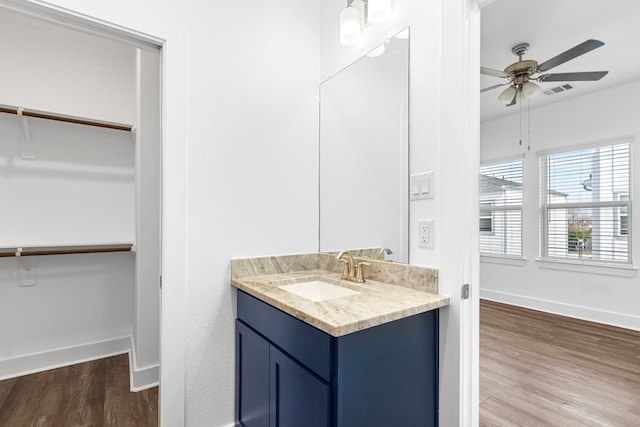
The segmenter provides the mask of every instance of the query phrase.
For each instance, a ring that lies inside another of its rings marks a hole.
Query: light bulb
[[[391,14],[391,0],[368,0],[368,17],[367,17],[369,24],[374,25],[378,25],[382,24],[387,21]]]
[[[537,85],[529,81],[528,81],[523,84],[522,89],[522,94],[527,100],[532,99],[539,95],[542,91],[542,89]]]
[[[349,6],[342,10],[340,14],[340,43],[344,46],[353,46],[357,41],[360,35],[361,30],[360,25],[360,18],[358,10],[354,6]]]
[[[498,99],[506,105],[512,102],[516,94],[516,90],[514,86],[510,86],[502,92],[498,97]]]
[[[367,52],[366,56],[371,57],[377,57],[383,54],[385,51],[386,50],[385,43],[382,43],[382,44],[378,46],[368,53]]]

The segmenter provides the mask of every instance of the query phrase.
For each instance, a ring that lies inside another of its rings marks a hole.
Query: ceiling
[[[530,102],[530,108],[534,108],[640,79],[640,4],[638,0],[602,0],[596,1],[574,0],[497,0],[482,9],[481,66],[501,70],[519,59],[511,53],[511,48],[518,43],[527,42],[531,46],[522,59],[533,59],[541,63],[588,39],[601,40],[605,45],[552,69],[548,73],[591,71],[610,71],[602,80],[594,82],[570,82],[574,89],[552,95],[541,94]],[[518,106],[505,107],[497,98],[506,86],[481,93],[481,121],[518,113]],[[481,75],[481,89],[506,81],[500,78]],[[543,90],[563,85],[565,82],[538,83]]]

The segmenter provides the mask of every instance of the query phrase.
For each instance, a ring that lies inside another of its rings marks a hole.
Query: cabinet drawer
[[[264,336],[270,341],[328,382],[331,380],[332,340],[331,336],[239,290],[237,300],[237,314],[239,319]]]

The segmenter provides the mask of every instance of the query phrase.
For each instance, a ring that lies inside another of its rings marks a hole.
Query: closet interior
[[[0,199],[2,203],[0,241],[0,380],[122,353],[129,353],[132,391],[159,385],[161,237],[161,51],[59,22],[0,8],[0,109]]]

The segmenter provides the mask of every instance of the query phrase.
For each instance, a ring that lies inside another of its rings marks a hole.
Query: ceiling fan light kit
[[[528,100],[537,97],[541,92],[542,94],[542,89],[537,84],[530,82],[532,81],[528,81],[524,83],[523,83],[521,91],[523,96]]]
[[[499,100],[506,105],[510,103],[514,98],[516,95],[516,89],[514,86],[510,86],[502,92],[498,97]]]
[[[542,92],[540,86],[532,82],[585,81],[598,81],[608,73],[608,71],[561,73],[549,74],[540,74],[579,56],[604,45],[601,41],[590,39],[540,64],[534,60],[523,60],[523,56],[529,48],[529,43],[520,43],[512,47],[512,53],[518,57],[518,61],[508,66],[502,71],[481,67],[481,74],[507,79],[506,83],[496,85],[480,90],[484,92],[503,86],[510,85],[498,96],[498,100],[509,106],[535,98]]]

